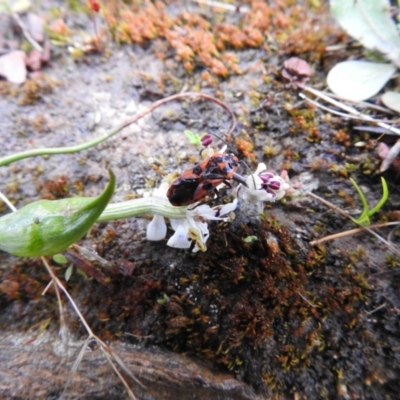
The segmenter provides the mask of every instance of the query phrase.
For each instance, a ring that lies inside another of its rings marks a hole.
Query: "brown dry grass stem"
[[[302,89],[329,103],[339,108],[348,113],[344,116],[348,117],[351,115],[355,116],[362,120],[374,123],[379,126],[392,132],[399,136],[400,136],[400,129],[391,126],[384,122],[380,122],[375,120],[375,119],[368,115],[364,114],[360,112],[356,109],[341,102],[334,99],[328,95],[322,92],[307,86]],[[304,94],[300,93],[301,97],[308,101],[312,100],[306,97]],[[320,103],[314,102],[319,108]]]
[[[327,236],[310,242],[311,245],[316,245],[325,241],[332,240],[349,235],[364,231],[367,231],[390,248],[391,250],[400,255],[400,250],[399,250],[389,242],[372,230],[372,228],[377,228],[381,227],[395,225],[400,223],[396,221],[383,224],[379,224],[370,226],[366,226],[360,225],[359,228],[344,232]],[[313,193],[309,191],[305,193],[310,196],[324,204],[328,207],[349,219],[355,223],[354,219],[347,213],[333,204]]]
[[[363,232],[366,230],[362,228],[356,228],[346,231],[345,231],[330,235],[324,237],[310,242],[311,245],[316,245],[324,242],[341,238],[359,233]],[[390,222],[378,224],[374,224],[367,227],[370,229],[375,229],[384,228],[389,226],[393,226],[400,225],[400,221],[394,221]]]
[[[104,355],[105,355],[111,366],[123,384],[130,398],[134,400],[137,400],[129,385],[116,366],[116,364],[132,379],[137,383],[143,387],[143,385],[137,380],[119,357],[113,352],[111,348],[95,335],[80,311],[78,306],[52,270],[46,259],[42,256],[41,259],[52,279],[54,284],[60,288],[68,299],[70,303],[80,319],[88,334],[88,336],[83,345],[80,352],[71,369],[64,391],[65,392],[72,381],[74,375],[77,370],[85,352],[88,344],[91,340],[95,340],[99,345]]]

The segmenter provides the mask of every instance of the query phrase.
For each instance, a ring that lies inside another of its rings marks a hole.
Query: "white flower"
[[[160,215],[154,214],[152,221],[148,224],[147,228],[146,233],[147,240],[152,241],[159,241],[165,238],[167,232],[167,228],[164,217]],[[153,193],[153,197],[166,198],[166,193],[169,186],[167,182],[163,182],[159,188],[155,189]]]
[[[205,244],[209,237],[208,225],[206,220],[222,220],[227,221],[230,217],[221,217],[236,209],[237,203],[237,198],[231,203],[217,206],[212,208],[205,204],[186,209],[186,219],[171,219],[171,225],[175,232],[173,236],[168,240],[167,245],[171,247],[180,248],[190,248],[193,241],[195,245],[192,252],[203,251],[207,249]]]
[[[259,213],[263,211],[263,202],[273,202],[279,200],[284,197],[286,191],[290,186],[282,177],[271,172],[267,172],[265,164],[260,163],[254,174],[249,176],[246,180],[247,188],[242,185],[238,187],[237,196],[246,202],[256,204]]]
[[[167,228],[164,217],[160,215],[155,214],[151,222],[148,224],[146,232],[147,240],[152,241],[159,241],[165,238],[167,232]]]

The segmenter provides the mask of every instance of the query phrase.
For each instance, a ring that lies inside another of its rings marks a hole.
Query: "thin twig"
[[[323,237],[323,238],[315,240],[309,243],[312,245],[316,245],[324,242],[341,238],[363,232],[366,231],[362,228],[357,228],[342,232],[341,232]],[[372,229],[377,229],[400,224],[400,222],[394,221],[395,222],[390,222],[386,223],[370,225],[369,228]]]
[[[347,213],[338,207],[328,201],[317,195],[311,192],[307,191],[306,194],[316,199],[328,207],[339,213],[347,218],[353,219]]]
[[[63,391],[61,397],[62,398],[72,381],[74,375],[78,369],[81,362],[82,361],[88,345],[92,339],[93,338],[89,335],[81,347],[81,349],[76,357],[74,362],[71,368]]]
[[[323,110],[324,110],[332,114],[340,116],[349,119],[360,120],[365,121],[365,119],[360,115],[365,115],[363,114],[357,115],[347,114],[333,109],[329,107],[323,105],[315,100],[312,99],[307,96],[303,93],[299,93],[299,96],[308,102]],[[373,122],[376,123],[386,123],[390,121],[384,120],[380,120],[374,119]],[[399,134],[393,133],[397,136]],[[392,132],[391,130],[387,132]]]
[[[53,282],[52,279],[47,285],[43,291],[42,291],[41,295],[44,296],[47,292],[51,286]]]
[[[313,304],[299,292],[298,291],[299,296],[303,298],[302,299],[308,303],[311,307],[316,308],[317,308],[317,306]]]
[[[52,278],[67,297],[75,311],[78,315],[88,334],[88,338],[86,339],[85,343],[91,339],[94,339],[99,344],[101,348],[104,353],[113,354],[107,345],[99,338],[94,334],[89,325],[83,316],[75,302],[59,280],[54,273],[45,258],[41,256],[41,259]],[[130,398],[136,400],[136,398],[130,388],[126,381],[116,368],[114,364],[110,358],[110,355],[106,356],[107,360],[110,362],[111,366],[121,380],[123,384],[127,390]],[[74,364],[73,368],[70,373],[71,378],[68,378],[67,382],[70,383],[73,375],[76,371],[79,364],[81,360],[76,364]],[[135,381],[140,382],[131,374]],[[114,353],[114,358],[122,362],[119,358],[117,359]],[[126,367],[124,368],[129,371]],[[67,389],[65,387],[64,391]]]
[[[120,379],[128,393],[129,397],[133,400],[137,400],[136,396],[134,394],[126,381],[120,372],[117,368],[112,361],[110,354],[101,346],[101,351],[102,349],[103,353],[109,362],[114,371]]]
[[[14,206],[2,192],[0,192],[0,199],[4,201],[3,202],[14,212],[17,211],[16,207]]]
[[[61,282],[52,270],[45,257],[41,257],[41,259],[46,268],[53,280],[63,292],[66,296],[77,314],[79,317],[87,332],[89,336],[95,337],[94,333],[93,332],[83,316],[75,302],[72,298],[69,293],[62,284]]]
[[[217,1],[209,0],[191,0],[199,4],[209,5],[210,6],[236,12],[246,13],[250,11],[249,7],[231,4],[229,4]]]
[[[354,108],[335,100],[329,96],[320,91],[314,89],[308,86],[306,86],[302,89],[312,94],[345,111],[353,115],[359,116],[363,120],[375,123],[379,126],[387,129],[395,134],[400,136],[400,130],[387,124],[383,122],[378,122],[373,118],[367,115],[363,114]]]
[[[29,31],[26,27],[24,23],[17,13],[11,13],[12,16],[15,20],[21,29],[23,34],[30,44],[37,50],[41,52],[43,52],[43,47],[39,44],[36,41],[31,35]]]
[[[366,126],[353,126],[352,129],[364,132],[369,132],[375,134],[380,135],[378,139],[379,141],[379,138],[385,135],[389,135],[398,136],[385,128],[376,127]]]
[[[368,108],[385,113],[390,114],[397,116],[397,113],[385,107],[363,101],[356,101],[345,99],[341,96],[336,94],[327,92],[326,91],[322,91],[320,92],[331,97],[335,99],[343,101],[347,103],[352,103],[358,106],[365,107],[363,108]]]
[[[387,303],[386,302],[384,303],[373,310],[371,311],[365,311],[366,313],[370,315],[381,309],[386,306]]]

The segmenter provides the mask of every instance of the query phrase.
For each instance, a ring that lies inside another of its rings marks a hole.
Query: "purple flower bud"
[[[273,190],[279,190],[281,185],[281,183],[277,181],[272,181],[268,183],[268,187]]]
[[[270,179],[274,177],[274,174],[268,172],[264,172],[259,175],[259,178],[265,183],[267,183]]]
[[[212,135],[210,134],[206,134],[201,138],[201,142],[204,147],[209,146],[212,142]]]

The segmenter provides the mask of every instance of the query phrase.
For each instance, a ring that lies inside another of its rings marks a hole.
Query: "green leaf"
[[[169,298],[165,293],[162,298],[157,299],[157,303],[161,305],[163,305],[167,303],[169,299]]]
[[[398,66],[400,65],[400,38],[396,26],[391,17],[390,12],[390,4],[389,0],[330,0],[330,7],[332,13],[344,30],[368,49],[380,51],[386,58],[390,60]]]
[[[362,224],[366,221],[368,225],[369,224],[369,220],[368,216],[369,206],[366,198],[364,194],[359,186],[355,181],[353,178],[350,178],[351,183],[352,183],[356,190],[360,198],[363,205],[363,211],[359,218],[355,219],[354,220],[358,223]]]
[[[30,204],[13,213],[0,217],[0,249],[14,255],[24,257],[36,257],[60,253],[83,237],[96,221],[106,207],[112,196],[115,186],[115,175],[109,170],[110,182],[102,194],[95,198],[79,197],[52,201],[48,200],[40,200]]]
[[[72,264],[66,269],[65,274],[65,280],[68,282],[72,275],[74,268],[74,266]]]
[[[250,243],[256,240],[258,240],[257,236],[251,235],[249,236],[248,236],[242,240],[246,243]]]
[[[184,133],[188,138],[191,144],[195,145],[197,146],[201,144],[201,137],[197,134],[196,134],[189,130],[185,130]]]
[[[388,186],[384,177],[381,177],[381,181],[383,190],[382,196],[380,200],[376,205],[375,207],[370,210],[369,209],[368,215],[369,217],[373,215],[381,209],[386,202],[389,196]]]
[[[397,112],[398,113],[400,113],[400,93],[392,91],[387,91],[381,96],[381,100],[385,106]]]
[[[381,177],[382,186],[383,190],[381,200],[371,209],[370,209],[367,201],[361,189],[355,181],[351,177],[350,180],[357,191],[363,205],[363,211],[361,215],[357,219],[353,218],[352,219],[355,223],[363,225],[370,225],[370,217],[372,216],[380,210],[386,202],[389,196],[388,187],[385,178]]]
[[[63,264],[67,264],[69,262],[67,258],[64,255],[60,254],[55,254],[53,257],[53,261],[54,261],[58,264],[62,265]]]

